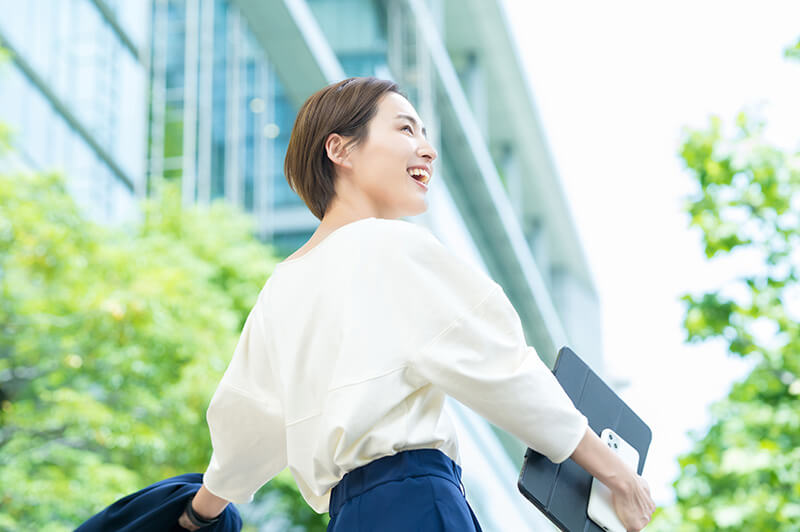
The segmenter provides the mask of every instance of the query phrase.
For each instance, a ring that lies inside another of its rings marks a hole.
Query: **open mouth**
[[[419,168],[412,168],[408,170],[408,174],[414,179],[421,184],[427,186],[430,180],[430,176],[426,170]]]

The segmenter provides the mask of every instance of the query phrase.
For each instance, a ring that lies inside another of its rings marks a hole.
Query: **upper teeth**
[[[409,170],[409,174],[413,176],[415,175],[424,177],[424,181],[422,182],[426,182],[429,181],[430,177],[427,171],[423,169],[419,168],[413,168]]]

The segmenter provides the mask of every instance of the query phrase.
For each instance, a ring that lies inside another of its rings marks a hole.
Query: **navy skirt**
[[[441,531],[466,532],[482,530],[475,515],[467,501],[461,480],[461,468],[444,453],[436,449],[414,449],[400,452],[394,455],[380,458],[347,473],[332,490],[329,512],[331,519],[327,528],[327,532],[400,532],[419,531],[432,532]]]

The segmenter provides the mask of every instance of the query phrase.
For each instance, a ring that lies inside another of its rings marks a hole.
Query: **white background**
[[[800,38],[800,2],[691,1],[649,2],[612,0],[601,2],[546,2],[526,0],[505,0],[516,43],[602,299],[604,348],[607,365],[614,374],[631,382],[620,394],[655,431],[644,473],[660,506],[675,500],[671,484],[678,475],[677,455],[690,449],[689,429],[704,431],[710,421],[709,404],[726,395],[733,381],[745,375],[750,364],[726,355],[722,343],[685,345],[682,325],[684,306],[678,299],[681,293],[707,291],[748,267],[736,257],[708,262],[702,252],[699,229],[688,229],[688,216],[683,213],[683,198],[697,188],[678,156],[682,126],[705,127],[711,114],[719,114],[729,126],[738,111],[763,101],[761,115],[768,121],[768,138],[786,148],[797,149],[800,138],[800,63],[785,60],[782,50]]]

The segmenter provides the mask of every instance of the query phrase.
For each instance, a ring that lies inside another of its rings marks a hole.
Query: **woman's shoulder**
[[[368,240],[361,240],[357,245],[367,248],[368,255],[375,259],[386,261],[397,267],[417,266],[421,263],[429,265],[436,264],[443,267],[445,263],[459,260],[439,239],[428,227],[412,222],[401,219],[377,219],[377,223],[370,224]]]
[[[495,285],[494,281],[476,263],[456,253],[448,247],[426,226],[400,219],[388,220],[376,225],[375,237],[375,248],[381,251],[383,258],[388,260],[391,269],[402,270],[417,275],[406,276],[418,281],[419,276],[427,280],[455,285],[461,284],[475,288],[485,285]]]
[[[384,243],[382,247],[388,250],[403,251],[407,250],[406,246],[414,248],[429,246],[433,246],[437,247],[442,246],[440,242],[428,227],[402,219],[387,219],[377,218],[376,223],[371,226],[372,231],[372,235],[378,243]]]

